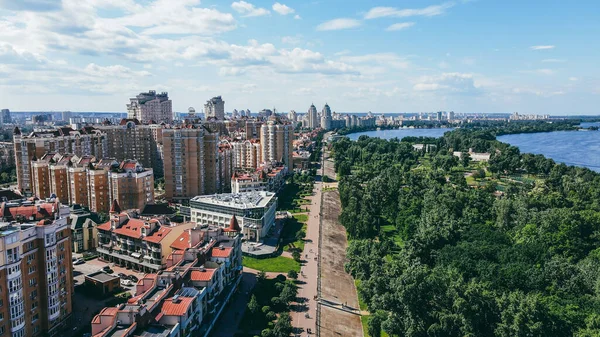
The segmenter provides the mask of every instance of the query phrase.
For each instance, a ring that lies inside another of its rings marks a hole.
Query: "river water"
[[[371,137],[376,137],[388,140],[394,138],[401,139],[405,137],[433,137],[437,138],[442,136],[446,132],[452,131],[454,128],[442,128],[420,129],[399,129],[361,132],[349,134],[348,136],[352,141],[357,140],[360,136],[365,135]]]
[[[497,140],[519,147],[521,153],[526,153],[541,154],[558,162],[576,166],[587,167],[595,171],[600,172],[600,131],[555,131],[557,132],[539,133],[517,134],[500,136]],[[441,137],[444,133],[453,130],[449,128],[445,129],[437,128],[432,129],[404,129],[373,131],[354,133],[347,136],[352,140],[356,140],[362,135],[366,135],[370,137],[378,137],[384,139],[391,139],[395,137],[401,139],[408,136],[422,137]],[[581,127],[600,126],[600,123],[582,123]]]

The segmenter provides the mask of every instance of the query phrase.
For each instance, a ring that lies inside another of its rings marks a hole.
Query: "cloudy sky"
[[[205,0],[0,0],[0,107],[16,110],[124,111],[129,97],[146,90],[168,91],[176,111],[185,111],[191,105],[199,111],[205,101],[215,95],[223,95],[227,110],[249,108],[254,111],[275,107],[281,111],[306,111],[313,101],[319,108],[327,101],[337,112],[409,112],[447,110],[462,112],[507,112],[565,114],[600,114],[600,70],[599,66],[600,1],[528,0],[458,0],[445,2],[425,0],[283,0],[279,2],[254,0],[233,2]]]

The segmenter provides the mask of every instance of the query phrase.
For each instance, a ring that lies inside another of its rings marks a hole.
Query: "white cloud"
[[[241,14],[245,17],[254,17],[267,15],[271,14],[269,10],[262,8],[255,7],[253,4],[243,1],[233,2],[231,6],[235,11]]]
[[[282,15],[286,15],[294,13],[295,11],[294,9],[284,4],[280,4],[279,2],[275,2],[277,3],[273,4],[272,9],[276,12]]]
[[[434,5],[423,8],[417,9],[400,9],[393,7],[376,7],[372,8],[365,14],[364,19],[372,19],[386,17],[404,17],[421,16],[425,16],[429,17],[444,14],[446,10],[454,6],[454,2],[448,2],[438,5]]]
[[[297,14],[294,16],[295,21],[296,20],[300,20],[301,18],[301,16]]]
[[[565,92],[561,90],[550,91],[539,89],[527,87],[516,87],[512,89],[512,93],[517,94],[533,95],[543,97],[549,97],[563,95],[565,94]]]
[[[406,29],[411,27],[415,25],[415,23],[413,22],[405,22],[403,23],[399,23],[393,24],[386,28],[386,31],[397,31]]]
[[[317,31],[324,31],[339,30],[355,28],[361,26],[361,22],[358,20],[346,18],[340,18],[327,21],[317,26]]]
[[[530,49],[533,50],[546,50],[553,49],[556,47],[553,45],[538,45],[534,46],[531,46]]]
[[[414,91],[438,91],[449,94],[478,95],[482,93],[481,89],[476,85],[472,74],[460,73],[444,73],[438,76],[425,76],[419,79],[413,87]]]
[[[368,54],[357,56],[348,56],[344,53],[339,59],[340,61],[351,64],[359,65],[378,66],[376,65],[382,66],[385,70],[389,71],[391,69],[406,69],[410,67],[410,62],[405,58],[399,56],[394,53],[375,53],[373,54]]]
[[[569,81],[578,81],[578,78],[576,77],[569,77]]]
[[[286,44],[297,45],[302,43],[303,39],[301,35],[297,35],[295,36],[285,36],[281,38],[282,43]]]
[[[316,94],[312,88],[306,88],[302,87],[304,88],[298,88],[297,90],[293,91],[293,94],[299,96],[312,96]]]
[[[61,7],[61,2],[56,0],[0,0],[0,8],[5,8],[11,10],[36,11],[50,11],[59,10]]]
[[[547,63],[562,63],[566,62],[566,60],[560,59],[545,59],[540,62]]]

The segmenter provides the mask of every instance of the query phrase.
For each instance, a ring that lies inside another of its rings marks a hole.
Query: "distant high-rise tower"
[[[442,111],[438,111],[437,114],[437,120],[440,121],[442,120],[443,113]]]
[[[237,109],[234,109],[232,112],[232,118],[235,119],[239,117],[239,114]]]
[[[455,119],[455,115],[454,111],[450,111],[448,114],[448,119],[451,121]]]
[[[308,120],[309,128],[314,129],[319,127],[319,123],[317,115],[317,110],[313,103],[311,105],[308,111]]]
[[[219,120],[224,120],[225,114],[224,103],[221,96],[216,96],[207,101],[208,102],[204,105],[205,115],[205,119],[212,118]]]
[[[288,118],[290,121],[295,122],[297,121],[297,115],[295,111],[296,110],[291,110],[288,114]]]
[[[321,117],[321,127],[326,130],[327,130],[331,129],[332,113],[330,108],[328,104],[326,103],[322,110]]]
[[[10,123],[12,122],[11,118],[10,111],[9,109],[2,109],[0,112],[0,126],[4,125],[5,124]]]
[[[159,123],[163,122],[168,123],[173,122],[172,102],[169,98],[167,92],[163,92],[158,95],[155,90],[151,90],[146,93],[141,93],[134,98],[130,98],[130,102],[127,106],[128,115],[128,119],[136,119],[143,123],[148,123],[152,122]]]

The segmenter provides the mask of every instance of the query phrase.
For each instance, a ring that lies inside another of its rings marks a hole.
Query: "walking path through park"
[[[297,302],[292,307],[293,309],[291,313],[292,325],[295,329],[296,333],[304,335],[310,329],[314,335],[316,328],[317,306],[316,304],[318,273],[319,235],[321,204],[322,182],[320,178],[316,180],[313,188],[314,194],[308,198],[312,201],[308,206],[309,211],[308,213],[307,230],[304,249],[301,255],[302,265],[298,280],[299,290],[298,288]],[[322,173],[322,167],[317,170],[317,177],[320,177]]]
[[[341,204],[337,188],[337,183],[326,183],[322,199],[321,237],[322,241],[321,257],[321,307],[319,320],[320,324],[320,336],[327,337],[334,336],[363,337],[357,293],[353,278],[345,272],[344,267],[346,260],[346,249],[348,245],[346,231],[339,221],[339,216],[341,212]],[[331,180],[336,179],[332,160],[328,158],[329,152],[324,152],[324,171]]]

